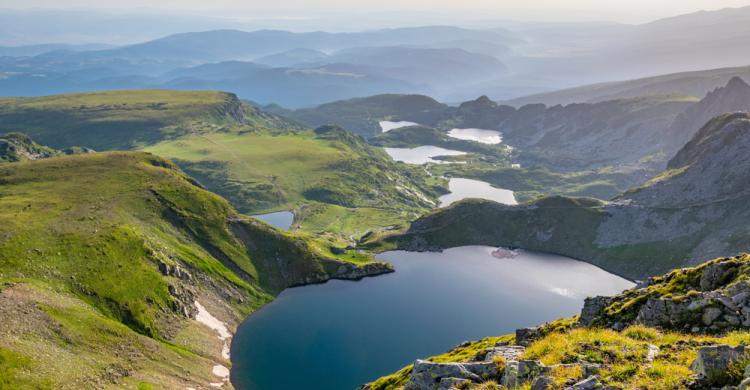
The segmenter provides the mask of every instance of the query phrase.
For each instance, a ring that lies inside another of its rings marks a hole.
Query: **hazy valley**
[[[750,50],[750,7],[693,12],[643,23],[494,21],[457,26],[429,25],[364,28],[314,30],[291,28],[318,20],[234,19],[178,15],[161,25],[130,15],[86,19],[94,11],[61,12],[60,21],[41,10],[0,10],[0,178],[0,389],[402,389],[406,390],[461,389],[750,389],[750,259],[750,207]],[[290,25],[289,30],[261,28],[272,21]]]

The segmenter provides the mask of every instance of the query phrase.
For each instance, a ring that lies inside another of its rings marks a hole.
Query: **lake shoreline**
[[[544,253],[519,251],[519,257],[529,257],[518,259],[497,259],[491,255],[498,247],[474,246],[467,247],[449,248],[435,252],[408,252],[400,250],[382,252],[377,259],[395,265],[395,269],[387,274],[399,275],[398,278],[388,278],[382,279],[385,283],[368,282],[366,285],[342,283],[330,284],[336,280],[351,281],[353,279],[339,278],[310,285],[329,285],[322,289],[304,290],[308,285],[302,285],[286,288],[278,297],[284,294],[283,299],[274,299],[271,305],[265,305],[248,316],[237,328],[240,336],[234,339],[232,346],[232,368],[230,378],[233,385],[241,389],[248,388],[264,388],[263,384],[273,373],[267,370],[274,370],[275,366],[265,367],[279,358],[268,357],[266,349],[270,347],[272,351],[280,350],[282,354],[290,359],[287,363],[292,367],[294,361],[309,360],[310,347],[303,347],[309,342],[299,342],[299,330],[295,331],[295,326],[300,326],[299,322],[304,319],[304,327],[302,333],[310,331],[314,332],[317,317],[322,316],[327,321],[335,321],[337,315],[348,318],[356,324],[361,320],[361,315],[357,315],[358,311],[365,311],[378,318],[375,322],[383,324],[386,328],[396,326],[401,329],[400,325],[391,324],[392,320],[398,323],[404,319],[380,312],[384,309],[379,303],[376,307],[370,306],[375,302],[371,299],[360,299],[362,294],[368,295],[373,288],[391,290],[386,286],[393,286],[400,277],[402,283],[415,277],[416,284],[407,281],[408,288],[425,293],[419,286],[427,283],[437,288],[450,290],[457,288],[464,294],[468,291],[479,291],[470,293],[486,294],[491,292],[483,282],[478,285],[471,282],[472,278],[486,278],[488,274],[504,269],[528,268],[537,269],[542,275],[537,272],[515,272],[513,277],[502,284],[508,284],[507,290],[513,285],[523,286],[527,283],[532,283],[528,289],[521,287],[512,288],[512,296],[506,296],[507,291],[498,295],[492,294],[488,295],[488,304],[494,300],[503,301],[507,299],[514,301],[524,300],[526,296],[538,297],[539,294],[546,294],[551,302],[568,302],[557,310],[562,310],[551,317],[566,313],[565,307],[579,310],[584,296],[580,293],[603,283],[601,280],[593,281],[590,276],[583,279],[583,283],[578,288],[578,282],[571,284],[570,276],[567,281],[559,282],[549,278],[558,278],[561,271],[568,275],[575,275],[584,272],[588,276],[608,273],[599,267],[591,267],[590,263],[562,256]],[[347,339],[352,331],[357,331],[353,334],[366,334],[372,339],[371,343],[377,343],[383,332],[391,332],[373,324],[379,331],[373,332],[366,327],[356,326],[347,326],[343,328],[327,328],[320,336],[332,337],[336,340],[342,338]],[[543,320],[541,308],[537,308],[526,314],[517,313],[510,321],[514,322],[512,326],[535,324],[539,320]],[[398,294],[398,288],[388,293],[398,295],[400,301],[405,301],[409,306],[420,307],[423,297],[409,293]],[[446,271],[445,264],[451,264],[450,268],[454,268],[456,272],[450,272],[450,282],[436,284],[431,278]],[[436,315],[427,307],[408,315],[428,322],[430,317]],[[423,354],[442,350],[429,348],[420,352],[416,352],[407,358],[399,358],[391,362],[393,366],[417,357]],[[307,374],[311,388],[321,388],[323,382],[314,380],[317,373],[314,367],[307,367],[302,370],[314,370]],[[303,302],[312,299],[311,304],[302,304],[302,310],[294,310],[282,316],[278,317],[285,309],[298,303],[301,298]],[[288,322],[275,323],[271,328],[275,332],[284,331],[279,335],[275,336],[268,334],[268,322],[279,321],[272,318],[286,318]],[[391,306],[394,302],[391,295],[382,296],[374,295],[378,302],[386,302],[385,306]],[[485,259],[477,263],[476,259],[465,258],[460,254],[467,250],[475,255],[480,255]],[[542,258],[549,258],[551,269],[555,271],[538,268]],[[361,369],[349,368],[347,372],[352,372],[349,377],[359,375],[358,380],[363,380]],[[388,371],[381,365],[374,365],[372,369],[382,368],[369,375],[374,377]],[[363,278],[354,279],[361,282],[365,279],[381,280],[380,274],[369,274]],[[333,360],[329,364],[340,363],[341,352],[330,352]],[[350,348],[350,346],[340,346],[324,342],[326,352],[330,348]],[[615,275],[609,277],[622,280],[614,285],[627,284],[631,281],[622,279]],[[358,343],[364,342],[359,337],[350,340],[352,344],[362,348]],[[438,261],[429,259],[429,254],[438,254],[442,260]],[[472,339],[481,337],[486,333],[482,332],[473,333]],[[438,336],[446,329],[433,329],[433,333]],[[439,295],[434,298],[438,305],[444,305]],[[238,360],[237,355],[240,351],[249,354]],[[303,348],[304,353],[298,354],[294,352],[295,348]],[[466,275],[470,275],[465,284],[460,281]],[[494,278],[492,284],[497,285],[496,280],[506,280],[502,278]],[[324,305],[327,309],[322,308],[314,309],[315,305]],[[519,278],[519,274],[531,276],[530,282],[526,276]],[[429,337],[435,340],[443,340],[443,337]],[[504,264],[503,260],[512,261],[511,265]],[[402,329],[408,334],[410,327],[408,326]],[[255,367],[255,375],[247,367]],[[515,307],[519,302],[511,303],[509,307]],[[454,253],[443,254],[447,250],[453,250]],[[551,260],[559,257],[562,263]],[[313,310],[313,314],[305,314],[308,310]],[[549,280],[549,283],[540,283],[541,280]],[[330,299],[321,298],[321,294],[325,295]],[[542,306],[552,304],[545,301]],[[238,361],[242,361],[244,365],[240,367]],[[290,388],[281,384],[279,388]],[[349,311],[354,307],[358,308],[353,312]],[[344,388],[339,385],[331,388]],[[568,262],[575,266],[569,268]],[[242,326],[251,326],[243,330]],[[324,341],[318,340],[315,345]],[[449,324],[442,324],[443,328]],[[376,355],[376,352],[367,352]],[[497,311],[504,312],[501,308]],[[259,378],[258,373],[263,373]],[[528,315],[532,316],[524,320]],[[273,355],[277,352],[269,352]],[[253,321],[248,325],[248,321]]]

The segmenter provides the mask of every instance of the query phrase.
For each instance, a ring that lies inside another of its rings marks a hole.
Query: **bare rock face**
[[[692,363],[691,368],[696,375],[699,382],[705,386],[718,386],[731,385],[730,381],[732,380],[728,373],[730,366],[743,360],[748,358],[748,352],[745,346],[730,347],[724,344],[699,348],[696,360]]]
[[[683,143],[689,139],[703,126],[712,118],[728,112],[746,112],[750,111],[750,86],[741,77],[735,77],[730,79],[726,86],[716,89],[708,94],[697,104],[688,108],[676,118],[670,127],[669,132],[670,136],[675,137]]]
[[[579,325],[584,326],[592,326],[602,312],[612,301],[611,297],[598,296],[596,297],[587,297],[584,302],[584,306],[581,312],[579,320]]]
[[[531,327],[527,328],[516,329],[516,344],[523,346],[528,346],[534,341],[540,338],[541,335],[538,327]]]
[[[721,287],[729,280],[737,274],[738,268],[736,264],[726,263],[718,263],[707,266],[701,276],[700,285],[702,291],[711,291]]]

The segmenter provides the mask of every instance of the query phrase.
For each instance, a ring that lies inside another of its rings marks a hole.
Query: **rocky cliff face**
[[[668,164],[668,170],[642,187],[626,194],[620,198],[629,200],[636,204],[655,207],[677,207],[700,206],[736,199],[750,194],[750,158],[747,153],[750,149],[750,115],[741,113],[722,115],[711,120],[684,146]]]
[[[725,86],[716,89],[710,92],[698,103],[688,108],[676,118],[669,128],[669,136],[675,139],[676,143],[680,145],[691,139],[708,121],[717,116],[725,113],[740,112],[748,112],[750,109],[750,86],[741,77],[732,77]]]
[[[610,165],[641,164],[643,159],[650,158],[652,169],[663,169],[665,162],[682,144],[673,145],[665,131],[677,115],[695,103],[689,99],[664,96],[616,100],[592,104],[576,104],[548,107],[536,104],[522,107],[500,124],[508,143],[519,148],[522,161],[527,164],[541,164],[556,170],[568,170],[585,169]]]

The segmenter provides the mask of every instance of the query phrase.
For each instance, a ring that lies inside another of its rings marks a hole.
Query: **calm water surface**
[[[498,144],[502,143],[502,133],[498,131],[472,128],[460,129],[456,128],[449,131],[448,135],[454,138],[464,140],[473,141],[486,144]]]
[[[492,186],[488,183],[482,181],[460,178],[452,178],[449,182],[449,189],[451,193],[440,197],[440,207],[446,207],[455,202],[469,198],[475,198],[491,200],[502,204],[513,205],[517,204],[513,191],[497,188]]]
[[[433,159],[434,157],[443,156],[458,156],[468,154],[464,152],[446,149],[435,146],[420,146],[412,149],[408,148],[384,148],[386,153],[390,155],[392,159],[410,164],[419,165],[429,163],[442,163],[442,161]]]
[[[232,345],[232,381],[238,389],[297,389],[322,390],[353,389],[365,382],[394,371],[418,358],[441,353],[464,341],[513,332],[516,328],[540,323],[579,312],[585,296],[614,294],[632,286],[630,282],[585,263],[558,256],[524,252],[512,259],[498,259],[491,255],[492,247],[461,247],[437,253],[390,252],[379,255],[379,259],[391,261],[396,267],[396,273],[356,282],[333,281],[326,284],[289,289],[271,303],[254,314],[240,326]]]
[[[291,226],[293,222],[294,216],[293,212],[287,211],[281,211],[267,214],[257,215],[253,216],[253,217],[261,220],[279,229],[288,230]]]
[[[389,131],[392,130],[404,127],[415,126],[420,125],[414,122],[404,121],[392,122],[394,121],[380,121],[379,124],[381,128],[384,133]]]

